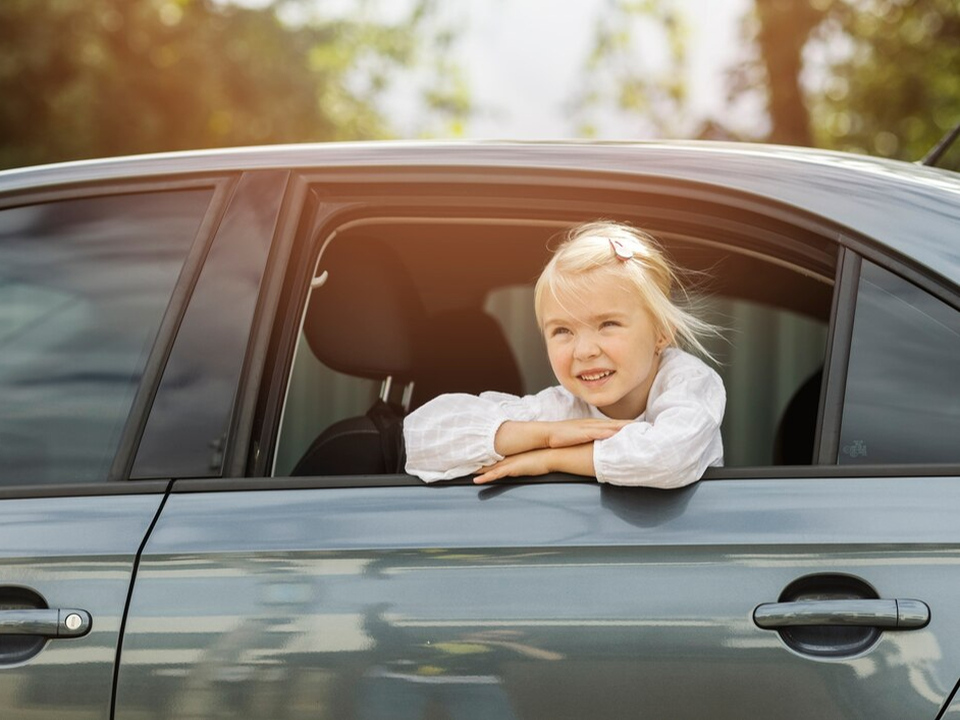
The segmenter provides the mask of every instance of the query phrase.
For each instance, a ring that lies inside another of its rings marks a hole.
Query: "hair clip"
[[[632,259],[634,256],[634,251],[626,246],[622,241],[616,239],[608,238],[609,241],[617,258],[622,261],[626,261]]]

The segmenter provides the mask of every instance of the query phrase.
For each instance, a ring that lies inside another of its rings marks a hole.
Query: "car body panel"
[[[705,184],[752,195],[826,217],[945,278],[955,285],[960,283],[960,249],[954,241],[960,221],[960,178],[955,173],[908,163],[826,151],[765,145],[697,142],[653,143],[404,143],[398,142],[284,146],[196,152],[81,162],[0,173],[0,192],[23,190],[50,182],[81,182],[133,176],[220,172],[243,169],[321,169],[356,171],[364,168],[414,172],[427,169],[481,173],[498,169],[515,174],[515,180],[535,182],[547,172],[558,178],[568,173],[621,174],[626,178],[647,178]]]
[[[118,642],[136,555],[162,502],[163,494],[4,499],[0,503],[0,606],[12,590],[28,590],[41,596],[51,608],[85,609],[92,617],[92,628],[85,637],[49,639],[37,655],[18,662],[0,662],[0,715],[6,720],[31,720],[38,717],[54,717],[65,720],[109,719]]]
[[[960,474],[956,467],[854,468],[729,468],[680,491],[618,488],[559,478],[478,488],[464,483],[427,488],[406,477],[194,479],[244,473],[258,451],[256,428],[276,421],[273,409],[254,419],[259,393],[282,395],[283,366],[261,383],[276,327],[300,322],[277,313],[279,293],[299,294],[297,259],[308,255],[305,243],[352,186],[403,187],[428,209],[434,188],[459,184],[461,194],[485,184],[602,192],[615,189],[703,198],[732,214],[760,209],[789,228],[800,228],[884,264],[960,308],[960,180],[947,172],[901,163],[793,148],[703,143],[593,144],[459,144],[377,143],[226,150],[92,161],[0,173],[0,207],[148,178],[175,185],[189,178],[263,180],[268,190],[252,219],[222,223],[220,233],[247,239],[254,255],[239,258],[233,272],[244,284],[227,360],[214,374],[217,312],[234,297],[226,286],[200,292],[206,265],[176,290],[183,305],[156,360],[157,384],[143,388],[131,426],[144,435],[144,477],[179,477],[165,505],[160,494],[4,499],[0,502],[0,587],[33,588],[52,606],[81,607],[94,615],[94,630],[85,638],[51,641],[31,659],[0,667],[2,717],[108,718],[115,691],[115,718],[251,717],[464,718],[704,717],[936,718],[960,679],[960,578],[955,570],[960,554]],[[810,578],[853,579],[883,598],[926,602],[932,617],[924,628],[885,631],[868,647],[814,657],[752,622],[756,606],[780,601],[787,587]],[[209,412],[214,432],[191,432],[192,414]],[[383,198],[371,191],[354,209],[374,214]],[[823,423],[839,423],[842,393],[836,399]],[[319,194],[317,217],[308,217],[307,191]],[[140,436],[129,438],[130,465]],[[841,311],[854,315],[850,293]]]
[[[924,480],[896,479],[709,480],[676,493],[575,483],[487,487],[393,487],[173,493],[145,549],[128,619],[118,689],[117,719],[168,716],[419,717],[414,708],[443,707],[451,716],[516,717],[703,717],[925,718],[934,718],[956,682],[960,656],[960,617],[954,600],[960,590],[960,534],[953,519],[960,510],[960,484],[947,477]],[[756,604],[776,601],[787,584],[811,574],[840,574],[860,578],[885,598],[916,598],[928,604],[933,618],[925,629],[886,632],[864,652],[825,658],[807,656],[786,646],[776,632],[758,629],[751,619]]]
[[[951,701],[942,714],[937,720],[956,720],[956,718],[960,718],[960,693],[956,692],[960,689],[960,683],[955,690]]]

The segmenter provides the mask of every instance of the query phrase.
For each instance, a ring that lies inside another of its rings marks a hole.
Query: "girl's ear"
[[[658,354],[661,352],[667,347],[673,344],[675,339],[675,333],[671,330],[665,329],[658,331],[658,337],[657,335],[656,347]]]

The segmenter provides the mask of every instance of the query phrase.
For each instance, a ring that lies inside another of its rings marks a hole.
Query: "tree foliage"
[[[815,142],[821,146],[913,160],[921,159],[946,132],[960,121],[960,5],[954,0],[851,0],[830,3],[811,41],[825,56],[823,80],[808,96]]]
[[[746,25],[759,53],[738,68],[732,94],[760,91],[766,95],[771,124],[768,141],[823,147],[914,160],[920,159],[960,118],[960,82],[956,79],[960,63],[960,7],[955,0],[812,0],[803,4],[778,0],[755,0],[754,10]]]
[[[746,139],[726,126],[720,117],[691,119],[684,76],[685,38],[678,0],[608,0],[586,70],[586,87],[602,87],[613,78],[617,92],[584,93],[578,105],[594,110],[601,105],[636,116],[639,136],[705,135],[832,148],[916,160],[923,156],[947,130],[960,120],[960,4],[955,0],[755,0],[742,24],[746,53],[728,72],[730,103],[757,96],[769,119],[762,131]],[[643,63],[628,61],[636,56],[636,17],[660,24],[673,58],[660,76]]]
[[[454,35],[431,24],[432,8],[429,0],[414,2],[408,14],[393,22],[373,20],[378,3],[364,2],[348,15],[323,17],[309,12],[313,4],[291,0],[273,0],[261,6],[241,6],[218,0],[2,0],[0,10],[0,167],[100,156],[157,151],[267,143],[381,138],[391,135],[391,124],[381,109],[380,100],[397,82],[407,82],[433,121],[455,123],[470,110],[467,90],[445,55]],[[424,74],[418,70],[438,62],[446,72]]]
[[[683,132],[680,127],[687,114],[687,86],[685,80],[685,65],[687,61],[686,25],[684,15],[668,0],[606,0],[595,26],[591,52],[587,60],[584,87],[573,101],[581,136],[592,137],[599,133],[595,114],[602,108],[612,108],[622,115],[633,117],[638,126],[636,132],[641,136],[673,136]],[[641,37],[646,40],[660,40],[649,44],[638,41]]]

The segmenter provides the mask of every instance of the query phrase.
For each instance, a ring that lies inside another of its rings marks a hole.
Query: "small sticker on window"
[[[849,444],[843,446],[842,451],[844,454],[852,458],[863,457],[867,457],[867,452],[866,443],[862,440],[854,440]]]

